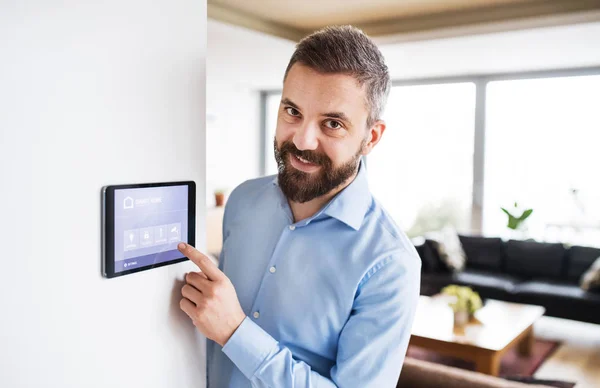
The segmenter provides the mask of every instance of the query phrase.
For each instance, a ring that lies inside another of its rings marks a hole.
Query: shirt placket
[[[278,259],[281,255],[280,252],[285,249],[287,243],[297,231],[296,231],[299,225],[295,224],[289,224],[284,227],[281,233],[272,255],[261,280],[261,283],[251,309],[251,315],[256,322],[260,319],[261,311],[266,306],[262,306],[262,296],[263,290],[267,281],[271,280],[271,278],[277,274],[277,269]]]

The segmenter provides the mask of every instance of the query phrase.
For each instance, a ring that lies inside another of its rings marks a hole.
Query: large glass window
[[[446,225],[452,225],[460,231],[469,231],[472,202],[475,103],[475,85],[471,83],[444,84],[394,87],[391,92],[384,117],[388,126],[382,140],[368,157],[369,182],[372,191],[399,225],[412,237],[426,232],[439,229]]]
[[[512,207],[516,201],[520,209],[515,212],[518,216],[526,207],[534,210],[526,222],[527,228],[525,236],[544,241],[558,241],[567,243],[600,246],[600,76],[582,76],[489,82],[487,87],[485,169],[483,232],[488,235],[510,237],[506,215],[501,211],[500,207]]]

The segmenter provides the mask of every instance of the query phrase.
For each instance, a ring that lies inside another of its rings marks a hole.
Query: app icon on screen
[[[129,251],[137,249],[139,245],[139,232],[136,228],[135,230],[126,230],[124,233],[124,251]]]
[[[140,231],[140,246],[142,247],[146,247],[151,246],[154,244],[154,240],[153,236],[154,228],[141,228]]]
[[[162,225],[160,226],[156,226],[154,229],[154,241],[155,245],[164,244],[168,243],[168,226],[166,225]]]
[[[124,209],[133,209],[134,205],[133,199],[130,197],[126,197],[124,200],[124,206],[123,204]]]
[[[169,242],[177,242],[181,241],[181,223],[177,223],[175,224],[171,224],[168,226],[168,230]]]

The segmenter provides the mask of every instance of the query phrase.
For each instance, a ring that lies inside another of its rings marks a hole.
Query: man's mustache
[[[300,151],[292,142],[284,142],[281,147],[280,153],[284,154],[289,153],[293,155],[297,156],[311,163],[319,165],[328,165],[330,162],[329,158],[325,155],[308,150]]]

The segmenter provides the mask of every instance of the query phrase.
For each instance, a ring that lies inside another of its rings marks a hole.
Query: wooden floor
[[[535,373],[535,377],[543,379],[553,379],[577,382],[576,388],[600,388],[600,325],[595,325],[543,316],[534,326],[536,336],[542,338],[561,341],[562,345],[557,350]]]

